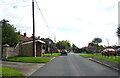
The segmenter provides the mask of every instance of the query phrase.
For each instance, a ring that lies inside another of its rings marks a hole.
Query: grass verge
[[[50,54],[42,54],[43,57],[57,57],[61,55],[60,53],[54,53]]]
[[[120,57],[110,56],[111,57],[105,56],[100,55],[102,54],[80,54],[80,56],[87,57],[95,57],[101,59],[102,59],[113,62],[118,63],[120,63]]]
[[[25,76],[23,74],[13,69],[6,67],[2,67],[1,65],[0,69],[1,71],[0,72],[0,76]]]
[[[10,57],[12,58],[4,59],[3,60],[3,61],[7,61],[18,62],[31,63],[47,63],[51,60],[47,58],[43,58],[33,57]]]

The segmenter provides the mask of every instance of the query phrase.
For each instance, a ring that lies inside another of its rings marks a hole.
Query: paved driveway
[[[2,61],[2,66],[9,67],[14,69],[22,73],[26,76],[29,76],[30,75],[38,69],[45,65],[46,64],[40,63],[24,63],[16,62],[12,62]]]

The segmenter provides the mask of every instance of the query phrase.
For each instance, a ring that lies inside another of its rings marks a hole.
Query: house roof
[[[33,43],[33,41],[30,41],[22,43],[22,45],[27,44]],[[45,44],[45,42],[41,40],[35,40],[35,42],[39,42],[43,44]]]
[[[28,37],[23,35],[20,35],[20,41],[27,42],[28,41],[32,41],[34,39],[32,37]],[[38,40],[37,36],[36,38],[35,36],[35,40]]]
[[[20,35],[20,41],[23,41],[24,42],[33,40],[33,38],[22,35]]]
[[[21,44],[26,44],[33,43],[33,36],[29,37],[28,38],[26,33],[23,34],[25,35],[20,35],[20,41],[24,42]],[[41,40],[40,41],[40,36],[36,37],[35,38],[35,42],[39,42],[45,44],[45,42]]]

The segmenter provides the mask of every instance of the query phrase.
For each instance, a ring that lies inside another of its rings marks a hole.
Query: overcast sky
[[[47,26],[42,16],[35,3],[35,32],[36,36],[39,36],[44,38],[48,38],[48,37],[54,40],[54,36],[56,36],[56,41],[67,40],[69,40],[71,44],[72,43],[73,43],[79,47],[83,47],[88,45],[93,39],[97,37],[102,39],[104,41],[100,44],[105,45],[107,45],[107,42],[108,40],[110,45],[115,45],[118,43],[118,39],[116,35],[116,33],[118,25],[118,1],[120,0],[35,0],[37,1],[43,15],[46,20],[48,27]],[[17,29],[21,31],[21,33],[22,35],[25,31],[27,34],[27,36],[31,36],[32,32],[32,0],[0,0],[0,20],[5,19],[9,20],[11,25],[12,23]]]

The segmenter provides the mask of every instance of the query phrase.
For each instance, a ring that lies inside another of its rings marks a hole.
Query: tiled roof
[[[27,42],[28,41],[32,41],[34,39],[32,37],[28,37],[23,35],[20,35],[20,41]],[[35,39],[36,40],[38,40],[37,36]]]

